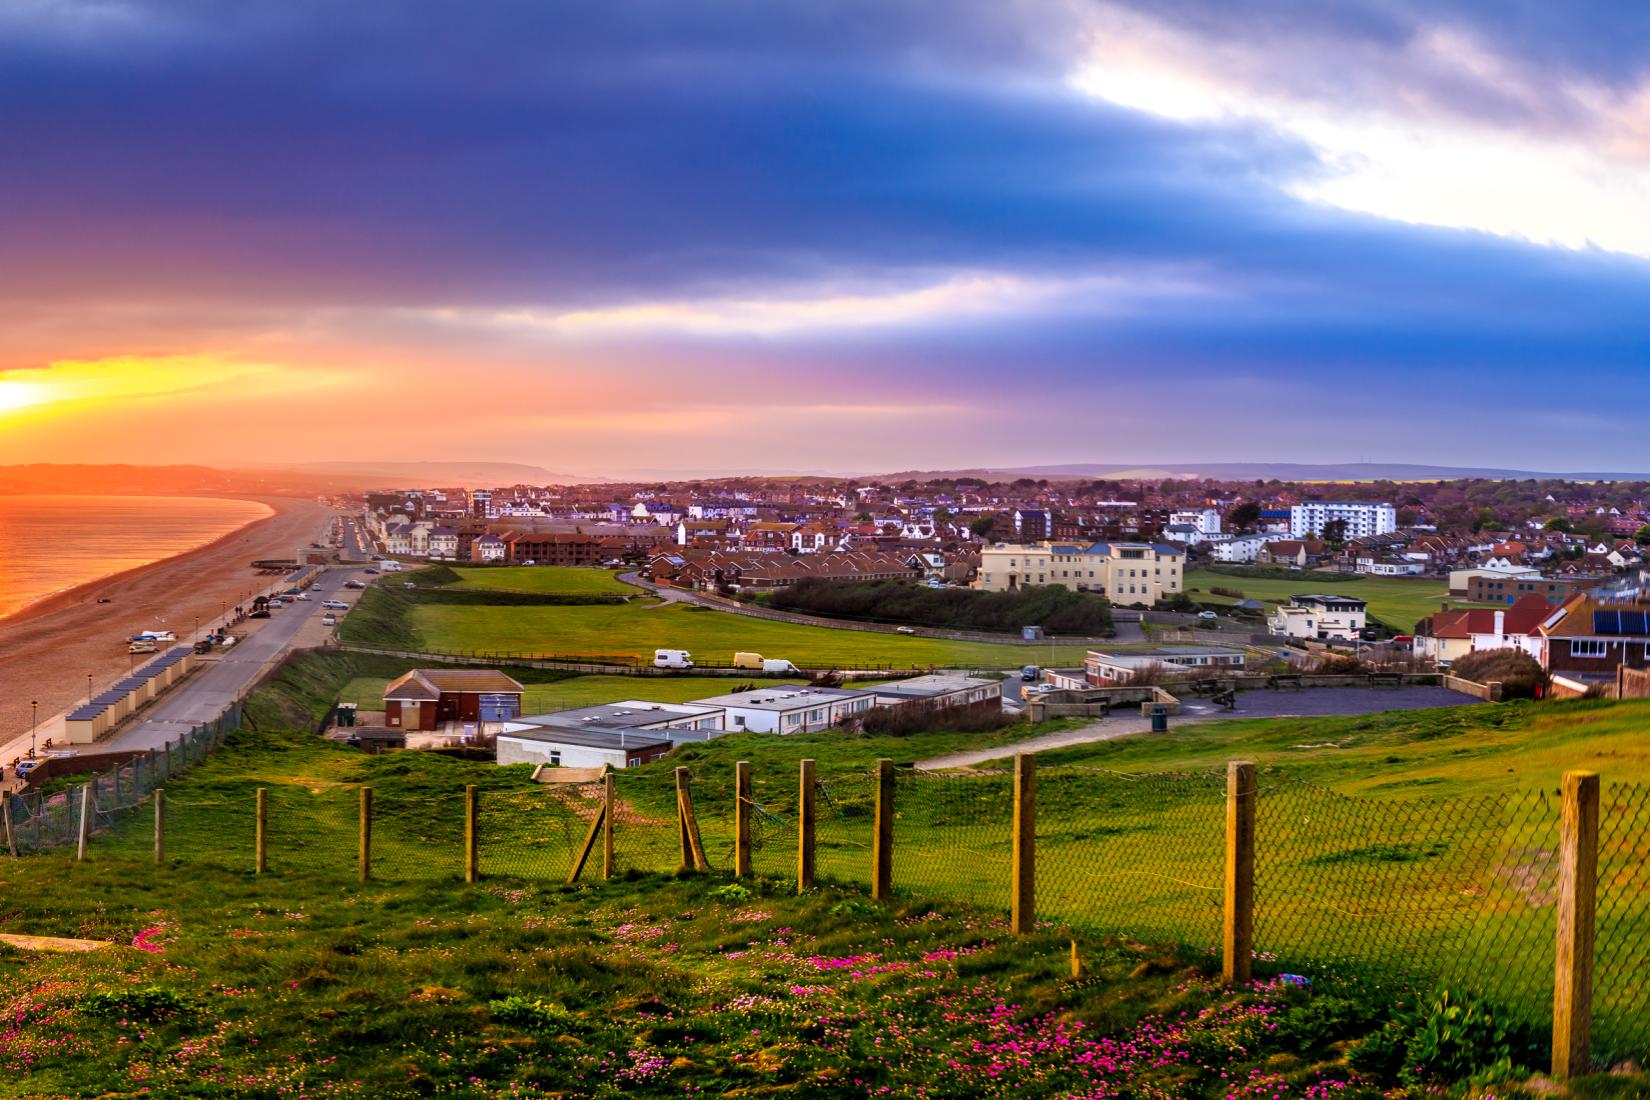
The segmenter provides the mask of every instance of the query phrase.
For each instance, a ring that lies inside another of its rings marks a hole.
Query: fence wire
[[[1420,988],[1436,981],[1487,997],[1539,1028],[1550,1024],[1558,885],[1560,798],[1551,790],[1438,799],[1380,800],[1349,796],[1265,770],[1256,790],[1254,940],[1259,972],[1333,973]],[[1221,940],[1227,783],[1224,773],[1129,775],[1084,768],[1048,768],[1036,775],[1036,905],[1039,918],[1091,932],[1178,943],[1212,954]],[[76,842],[84,803],[100,851],[145,858],[153,839],[152,788],[165,785],[165,858],[179,864],[247,873],[255,866],[256,802],[246,781],[180,775],[219,735],[204,730],[162,757],[135,760],[63,789],[12,798],[12,842],[27,853]],[[894,780],[893,881],[898,892],[1007,910],[1011,893],[1014,781],[1008,773],[938,774],[900,771]],[[1650,1055],[1650,786],[1613,785],[1600,798],[1594,1048],[1604,1060]],[[477,836],[480,868],[487,876],[566,880],[605,803],[601,780],[480,792]],[[803,794],[796,772],[758,770],[743,803],[731,768],[693,775],[689,788],[707,863],[731,871],[740,805],[748,814],[755,874],[794,882]],[[465,791],[442,787],[378,792],[372,811],[371,868],[378,881],[456,879],[465,872]],[[266,788],[267,872],[278,875],[355,873],[359,856],[361,788],[287,785]],[[818,772],[814,782],[816,880],[864,889],[870,887],[878,778],[872,772]],[[614,773],[614,872],[674,872],[684,864],[675,776],[662,768]],[[598,830],[583,877],[602,874],[602,838]]]

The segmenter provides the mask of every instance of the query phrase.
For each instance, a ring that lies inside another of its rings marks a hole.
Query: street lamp
[[[87,673],[87,680],[88,687],[87,692],[87,700],[89,704],[92,700],[93,690],[93,674]]]
[[[38,700],[31,700],[31,746],[30,757],[33,758],[36,752],[35,744],[36,740]]]

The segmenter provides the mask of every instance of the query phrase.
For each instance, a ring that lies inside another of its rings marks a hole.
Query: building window
[[[1592,658],[1602,658],[1608,655],[1608,643],[1601,640],[1594,640],[1572,639],[1570,643],[1570,653],[1571,657]]]
[[[551,749],[548,755],[548,762],[551,766],[560,767],[562,756],[560,749]]]

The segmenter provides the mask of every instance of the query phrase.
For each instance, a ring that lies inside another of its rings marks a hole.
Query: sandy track
[[[204,627],[218,620],[224,602],[233,608],[244,593],[265,587],[273,579],[260,576],[248,564],[256,558],[290,558],[296,549],[323,538],[332,511],[311,500],[284,498],[253,498],[275,510],[275,514],[190,552],[69,591],[0,623],[0,743],[29,728],[31,699],[39,700],[42,720],[84,699],[88,672],[99,691],[128,670],[129,658],[122,640],[135,630],[165,627],[183,637],[194,628],[196,615]]]

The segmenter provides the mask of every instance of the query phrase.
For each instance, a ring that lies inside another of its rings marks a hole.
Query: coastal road
[[[334,569],[326,571],[309,590],[310,600],[290,603],[241,642],[189,677],[145,712],[141,721],[129,725],[96,746],[95,751],[145,750],[159,747],[186,734],[195,725],[212,719],[261,677],[292,648],[306,626],[318,626],[324,611],[321,600],[341,599],[352,604],[360,592],[343,588],[344,582],[355,575],[355,570]]]

